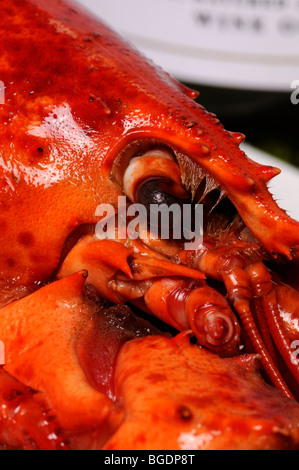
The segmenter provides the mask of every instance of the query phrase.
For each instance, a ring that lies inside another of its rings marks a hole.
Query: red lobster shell
[[[0,444],[7,449],[272,449],[299,448],[299,407],[297,403],[299,371],[293,347],[298,337],[298,299],[296,271],[299,242],[299,224],[280,209],[267,189],[267,183],[279,170],[254,163],[239,148],[243,135],[225,131],[217,119],[194,101],[198,96],[147,61],[106,26],[74,4],[53,0],[7,0],[2,7],[0,78],[5,85],[5,104],[0,105],[0,202],[1,252],[0,261],[1,310],[0,337],[5,346],[5,362],[0,375]],[[119,234],[113,239],[99,240],[94,233],[99,203],[117,206],[119,196],[125,197],[128,205],[135,202],[150,204],[157,197],[168,201],[203,202],[206,221],[203,243],[195,250],[184,250],[181,242],[149,239],[147,232],[136,241]]]

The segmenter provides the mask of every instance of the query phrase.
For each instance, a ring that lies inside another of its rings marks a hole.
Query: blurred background
[[[299,182],[299,148],[298,144],[299,124],[299,0],[108,0],[79,0],[79,2],[104,20],[147,56],[176,78],[200,92],[199,102],[220,119],[226,129],[246,134],[249,156],[266,163],[275,164],[277,158],[286,178],[278,181],[284,198],[292,199],[292,215],[299,219],[299,213],[296,201],[296,193]]]

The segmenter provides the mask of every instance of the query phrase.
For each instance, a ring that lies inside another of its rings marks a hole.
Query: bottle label
[[[84,5],[91,8],[115,29],[119,31],[140,50],[157,63],[180,80],[222,87],[235,87],[279,91],[290,90],[291,83],[299,77],[299,0],[152,0],[148,1],[136,0],[110,0],[97,6],[93,0],[84,0]]]

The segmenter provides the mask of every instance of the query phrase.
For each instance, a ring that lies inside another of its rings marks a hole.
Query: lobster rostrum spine
[[[88,353],[89,342],[98,345],[98,335],[114,338],[104,320],[94,320],[100,297],[116,304],[131,303],[180,331],[192,330],[200,345],[224,356],[240,355],[241,333],[245,330],[252,349],[261,356],[262,364],[272,382],[289,397],[293,397],[277,364],[276,346],[296,381],[299,377],[298,366],[293,363],[290,343],[298,333],[282,315],[289,307],[280,297],[284,288],[298,306],[298,293],[277,278],[277,260],[295,264],[299,243],[299,224],[280,209],[267,189],[267,182],[279,173],[278,169],[257,164],[248,158],[239,147],[244,135],[225,131],[217,119],[196,103],[197,93],[186,88],[149,62],[107,27],[75,5],[54,0],[25,0],[20,7],[18,0],[8,0],[4,10],[5,29],[0,28],[0,46],[5,52],[0,60],[2,79],[6,85],[6,103],[1,108],[2,127],[0,131],[1,189],[0,193],[2,238],[0,263],[2,320],[0,337],[9,347],[6,370],[28,386],[45,393],[74,448],[76,444],[73,434],[84,427],[93,429],[94,446],[102,447],[125,419],[114,402],[123,387],[111,384],[111,376],[101,370],[98,346]],[[180,243],[150,238],[145,231],[137,242],[125,237],[99,241],[94,234],[97,206],[101,203],[117,205],[118,197],[126,195],[128,205],[139,201],[147,205],[156,201],[154,194],[167,201],[203,202],[206,221],[203,245],[192,251],[185,251]],[[54,352],[46,368],[42,362],[43,353],[52,349],[36,305],[44,303],[46,313],[60,312],[48,326],[52,332],[59,323],[59,340],[52,344],[66,359],[60,364]],[[121,353],[115,353],[111,362],[118,361],[111,369],[122,375],[120,364],[131,348],[147,349],[150,339],[135,340],[136,329],[118,342]],[[64,389],[69,403],[76,381],[84,384],[71,405],[60,400]],[[189,351],[185,341],[169,343],[157,340],[158,347],[167,355],[174,344],[181,344]],[[81,403],[86,396],[88,412],[75,416],[76,403]],[[24,346],[31,328],[40,333],[42,339],[35,337]],[[48,383],[53,368],[57,368],[57,387]],[[84,284],[95,289],[94,298],[82,293]],[[291,387],[297,396],[298,386],[291,381]],[[132,346],[122,346],[126,340],[132,341]],[[157,334],[156,330],[144,327],[151,334]],[[19,359],[15,355],[20,347],[22,352]],[[28,310],[36,312],[30,320]],[[66,370],[71,381],[65,383]],[[24,361],[34,363],[22,368]],[[95,418],[97,408],[102,410]],[[295,430],[291,439],[297,439]]]

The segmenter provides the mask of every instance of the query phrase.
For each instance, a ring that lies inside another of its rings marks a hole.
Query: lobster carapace
[[[0,206],[1,243],[0,248],[0,339],[4,342],[6,355],[0,378],[1,403],[0,440],[4,448],[167,449],[299,448],[299,420],[298,391],[299,371],[296,355],[298,332],[298,295],[295,278],[290,285],[281,273],[296,272],[299,242],[299,224],[280,209],[267,189],[267,182],[279,173],[279,169],[254,163],[240,148],[244,135],[224,130],[218,119],[194,100],[199,96],[153,65],[105,25],[74,4],[53,0],[7,0],[2,9],[0,77],[5,86],[5,104],[0,105]],[[117,226],[114,235],[101,240],[97,235],[100,203],[117,208],[120,197],[127,209],[139,203],[148,211],[153,203],[203,208],[203,239],[194,249],[187,249],[183,239],[151,237],[152,225],[146,226],[135,240]],[[260,360],[264,379],[258,374]]]

